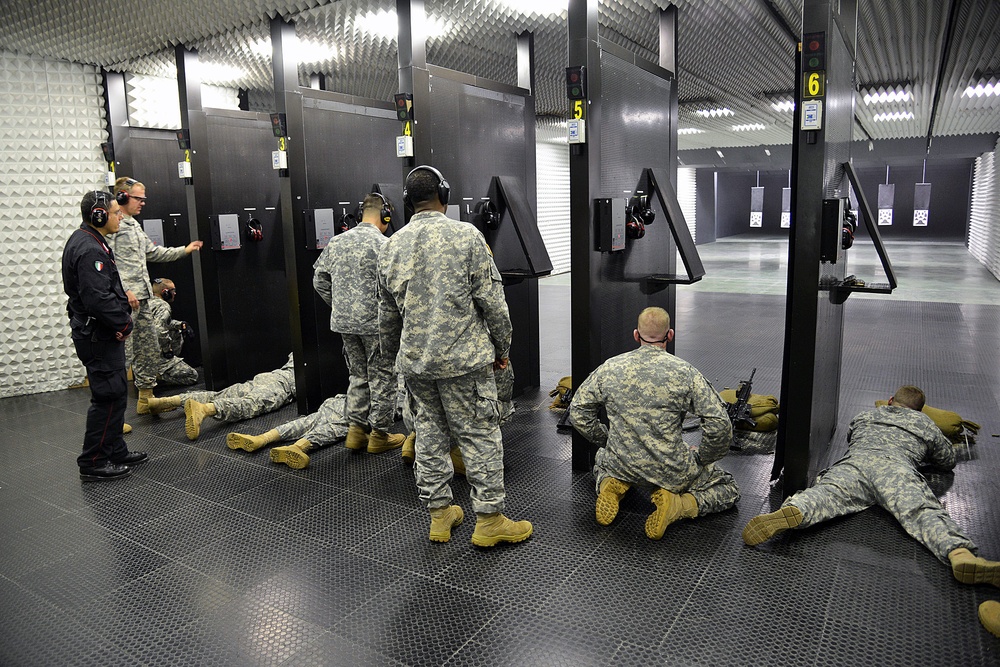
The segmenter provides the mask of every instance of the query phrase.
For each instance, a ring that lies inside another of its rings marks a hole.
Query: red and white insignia
[[[100,261],[96,261],[95,260],[94,265],[97,271],[102,271],[104,266],[104,263]]]

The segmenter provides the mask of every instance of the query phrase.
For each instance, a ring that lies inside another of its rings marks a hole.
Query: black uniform
[[[125,342],[133,327],[130,307],[110,248],[100,233],[85,223],[71,235],[64,249],[62,267],[64,290],[69,298],[67,309],[77,354],[87,370],[92,397],[88,414],[82,454],[77,459],[80,468],[99,468],[110,462],[121,462],[129,453],[122,434],[127,397]]]

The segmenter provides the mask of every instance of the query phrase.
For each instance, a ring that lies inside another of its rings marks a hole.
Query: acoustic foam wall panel
[[[66,299],[61,282],[61,254],[67,238],[80,223],[80,201],[85,191],[103,187],[103,161],[100,145],[106,138],[101,77],[96,67],[13,54],[0,52],[0,95],[4,100],[4,111],[0,116],[0,140],[5,148],[0,154],[0,196],[5,203],[0,209],[0,262],[4,267],[0,275],[0,397],[62,389],[81,381],[86,373],[74,354],[65,309]]]

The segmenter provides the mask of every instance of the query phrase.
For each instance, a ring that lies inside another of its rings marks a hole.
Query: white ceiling
[[[93,64],[110,70],[174,77],[174,47],[179,44],[198,50],[201,63],[228,68],[225,77],[205,71],[203,82],[269,92],[272,87],[268,21],[277,15],[295,23],[297,36],[306,46],[299,62],[303,84],[312,72],[326,75],[326,89],[388,101],[398,88],[393,0],[198,0],[135,0],[125,3],[109,0],[5,0],[0,32],[0,50]],[[859,24],[855,139],[914,139],[1000,132],[1000,96],[969,97],[962,92],[979,81],[1000,84],[1000,3],[996,0],[859,0]],[[776,111],[771,103],[790,96],[793,88],[795,37],[800,33],[802,0],[678,0],[678,73],[681,128],[702,131],[679,136],[679,149],[778,146],[791,143],[791,111]],[[564,77],[568,47],[565,5],[548,10],[549,0],[425,0],[428,18],[443,31],[427,41],[427,62],[502,82],[516,84],[516,33],[533,31],[536,63],[536,110],[539,115],[567,116]],[[655,62],[658,49],[657,11],[671,4],[663,0],[610,0],[601,3],[600,36]],[[904,85],[911,99],[870,105],[862,101],[865,91]],[[704,118],[695,112],[710,106],[732,109],[733,115]],[[877,113],[913,113],[904,121],[876,120]],[[764,126],[754,130],[734,131],[733,125]]]

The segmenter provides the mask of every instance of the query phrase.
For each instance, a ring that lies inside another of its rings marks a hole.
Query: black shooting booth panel
[[[185,246],[192,241],[189,225],[184,179],[178,178],[177,163],[184,160],[184,153],[179,149],[174,131],[149,129],[129,128],[129,138],[135,169],[134,173],[122,173],[118,176],[128,176],[142,182],[146,189],[147,200],[139,219],[147,233],[154,242],[160,241],[164,247]],[[190,323],[197,337],[185,342],[181,356],[194,368],[202,365],[201,345],[198,338],[205,332],[199,332],[193,262],[190,255],[182,259],[168,263],[147,262],[150,278],[169,278],[176,284],[177,296],[172,305],[173,318]]]
[[[212,189],[213,230],[222,216],[236,216],[240,248],[227,250],[208,248],[212,239],[204,239],[206,251],[214,253],[216,272],[214,288],[218,290],[223,331],[208,331],[210,345],[215,349],[222,346],[230,378],[235,382],[250,380],[255,374],[276,369],[284,364],[291,349],[291,337],[287,304],[283,242],[280,226],[280,192],[278,172],[271,167],[271,153],[276,147],[268,114],[236,111],[206,110]],[[260,240],[255,240],[251,231],[251,219],[260,223]],[[211,285],[206,277],[206,290]]]
[[[340,227],[345,211],[360,220],[359,205],[367,194],[376,189],[391,202],[394,208],[389,234],[403,225],[402,184],[399,161],[394,152],[395,138],[401,129],[392,104],[388,102],[367,101],[330,92],[306,90],[302,96],[302,117],[306,156],[306,179],[309,196],[308,210],[333,209],[335,226]],[[300,288],[300,315],[304,326],[314,326],[319,353],[321,393],[324,398],[347,391],[348,374],[342,351],[342,338],[330,330],[330,309],[314,290],[309,282]],[[313,247],[307,252],[310,266],[319,258],[322,249]],[[311,301],[312,313],[305,313],[307,296]],[[307,288],[311,296],[301,293]]]
[[[821,258],[824,200],[848,197],[849,184],[843,165],[849,161],[853,130],[854,62],[853,47],[845,40],[844,31],[830,16],[829,6],[824,5],[803,19],[809,33],[817,33],[825,27],[826,80],[822,131],[818,137],[797,130],[796,167],[793,171],[793,216],[789,245],[789,275],[786,305],[784,357],[781,389],[782,419],[780,423],[773,474],[775,478],[784,466],[782,493],[786,496],[805,487],[842,453],[831,446],[838,419],[844,325],[843,295],[831,286],[843,283],[847,261],[846,251],[829,261]],[[841,220],[826,221],[840,231]]]
[[[534,100],[525,90],[430,66],[431,134],[435,165],[451,184],[451,203],[460,209],[453,216],[476,225],[483,233],[492,250],[497,267],[504,279],[504,288],[513,328],[510,356],[514,372],[514,391],[517,396],[526,388],[539,386],[538,328],[539,324],[537,278],[551,272],[552,266],[537,228],[534,125]],[[483,224],[481,210],[487,199],[499,208],[496,224]]]
[[[645,169],[652,169],[662,174],[676,174],[672,158],[676,152],[671,116],[671,97],[673,82],[622,58],[603,47],[600,52],[601,71],[600,190],[597,197],[627,200],[635,191]],[[592,360],[594,368],[608,358],[632,349],[635,345],[632,335],[639,314],[645,307],[656,306],[664,308],[674,318],[675,289],[673,285],[650,283],[646,279],[652,275],[675,274],[677,270],[676,246],[658,198],[653,196],[651,205],[656,218],[648,225],[642,238],[626,240],[624,250],[601,253],[591,264],[591,336],[599,335],[599,359]]]

